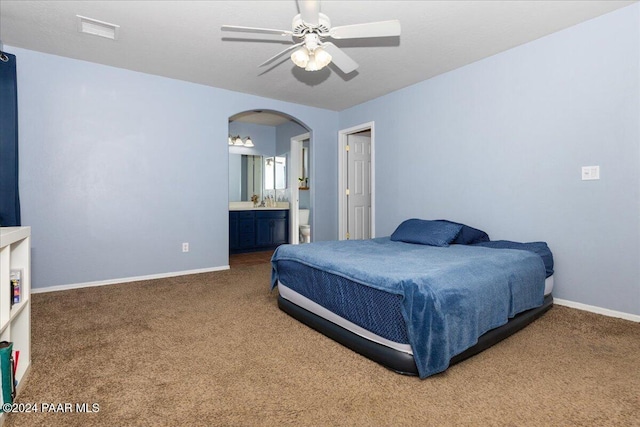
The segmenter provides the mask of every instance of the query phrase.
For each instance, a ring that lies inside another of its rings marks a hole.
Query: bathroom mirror
[[[265,157],[264,162],[265,189],[270,190],[277,189],[275,190],[286,189],[286,158],[284,157],[274,156],[276,157]]]
[[[233,202],[240,201],[250,201],[253,194],[257,195],[259,200],[263,200],[263,157],[260,156],[235,154],[229,153],[229,201]]]

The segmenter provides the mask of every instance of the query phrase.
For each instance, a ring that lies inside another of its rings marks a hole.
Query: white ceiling
[[[0,0],[0,40],[6,45],[59,55],[271,98],[339,111],[606,13],[633,3],[633,1],[389,1],[321,1],[321,11],[329,17],[333,26],[397,19],[401,21],[402,33],[401,37],[334,41],[361,66],[353,73],[345,75],[332,66],[316,72],[308,72],[293,65],[286,55],[270,67],[258,68],[259,64],[287,47],[278,36],[221,32],[222,24],[291,30],[291,20],[298,11],[295,0],[261,1],[20,1]],[[117,41],[79,33],[76,14],[120,25]]]

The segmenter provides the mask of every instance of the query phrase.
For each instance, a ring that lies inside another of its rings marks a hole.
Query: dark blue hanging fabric
[[[15,55],[0,52],[1,56],[0,61],[0,226],[21,226],[18,184],[18,122],[17,97],[16,59]],[[2,61],[8,57],[8,61]]]

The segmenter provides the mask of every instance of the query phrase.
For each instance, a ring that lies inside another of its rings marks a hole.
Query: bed
[[[545,313],[553,305],[553,257],[545,242],[524,243],[505,241],[491,241],[486,233],[463,224],[442,220],[433,221],[410,219],[402,223],[391,236],[366,240],[319,242],[301,245],[282,245],[274,253],[272,260],[272,288],[279,287],[278,305],[284,312],[353,350],[397,372],[424,378],[442,372],[452,365],[482,351],[521,329]]]

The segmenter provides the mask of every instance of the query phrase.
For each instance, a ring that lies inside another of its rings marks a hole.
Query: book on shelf
[[[23,269],[12,269],[10,273],[11,293],[10,302],[11,300],[11,305],[21,302],[21,292],[23,273]]]
[[[13,377],[15,378],[19,360],[20,352],[19,350],[15,350],[14,352],[13,350]]]
[[[0,344],[0,402],[3,404],[8,403],[12,403],[15,398],[16,387],[14,373],[14,361],[12,356],[13,342],[3,341]]]

